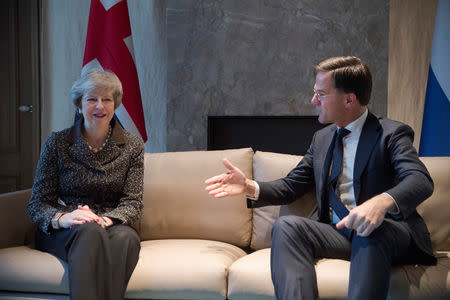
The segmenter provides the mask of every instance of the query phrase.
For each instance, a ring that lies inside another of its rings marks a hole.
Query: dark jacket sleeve
[[[394,168],[396,176],[396,184],[386,192],[394,198],[400,210],[401,219],[407,218],[411,213],[415,212],[417,206],[425,200],[432,194],[434,187],[432,179],[425,166],[420,160],[413,145],[414,132],[408,125],[402,125],[393,132],[388,142],[387,146],[393,168]]]
[[[49,233],[49,225],[53,216],[58,210],[58,190],[59,178],[58,173],[57,134],[53,132],[48,138],[42,149],[36,171],[35,179],[33,184],[31,198],[27,207],[28,213],[32,222],[36,224],[43,232]]]

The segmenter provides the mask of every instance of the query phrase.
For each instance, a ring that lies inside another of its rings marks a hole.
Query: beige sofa
[[[253,152],[250,148],[221,151],[206,151],[150,154],[145,154],[144,206],[143,215],[136,226],[142,241],[140,259],[129,283],[126,295],[129,299],[274,299],[274,292],[270,277],[270,233],[273,222],[279,215],[289,214],[310,215],[314,209],[314,195],[310,193],[289,206],[247,209],[244,197],[214,199],[205,192],[203,183],[206,178],[224,171],[221,160],[225,156],[248,176],[260,180],[269,180],[281,177],[297,164],[302,157],[264,152]],[[34,250],[32,243],[34,227],[29,222],[25,209],[30,195],[30,190],[0,195],[0,299],[68,299],[68,281],[67,264],[49,254]],[[413,265],[394,268],[388,299],[450,299],[450,240],[450,157],[442,158],[423,158],[435,182],[435,193],[418,208],[430,229],[433,246],[439,257],[437,266],[427,266]],[[335,259],[320,259],[316,266],[320,299],[346,299],[350,262]]]

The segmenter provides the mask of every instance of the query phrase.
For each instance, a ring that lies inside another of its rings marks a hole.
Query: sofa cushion
[[[29,202],[31,195],[31,189],[28,189],[9,193],[0,194],[0,200],[2,213],[0,217],[0,248],[4,248],[16,246],[20,246],[34,242],[34,235],[35,227],[31,222],[27,212],[27,205]],[[8,228],[14,228],[14,230],[8,230]]]
[[[275,300],[274,293],[274,288],[271,280],[270,267],[270,249],[266,248],[252,253],[239,259],[231,265],[229,272],[228,283],[228,299],[233,300],[251,300],[268,299]]]
[[[0,249],[0,290],[47,293],[69,294],[68,273],[67,264],[51,254],[33,249],[28,246],[15,247]]]
[[[441,299],[449,299],[450,295],[450,279],[449,275],[450,259],[447,254],[439,257],[437,266],[428,266],[410,265],[393,268],[388,297],[388,299],[408,299],[412,300],[419,299],[428,299],[432,300]],[[228,295],[230,300],[268,299],[275,299],[273,286],[271,281],[271,277],[269,264],[270,258],[270,249],[263,249],[257,251],[234,262],[230,268],[228,285],[230,290]],[[319,259],[315,266],[320,299],[347,299],[348,285],[350,265],[349,261],[334,259]]]
[[[230,265],[236,260],[246,255],[245,251],[235,246],[221,242],[201,240],[155,240],[142,242],[139,260],[128,285],[126,295],[127,299],[137,298],[152,299],[225,299],[227,294],[227,276]],[[27,246],[0,249],[0,291],[40,293],[47,294],[69,294],[68,268],[66,263],[50,254],[33,249]]]
[[[227,294],[227,278],[229,266],[236,260],[246,255],[243,250],[235,246],[221,242],[201,240],[154,240],[142,242],[140,258],[128,285],[126,298],[167,299],[225,299]]]
[[[293,214],[301,216],[310,217],[316,208],[315,191],[309,192],[294,202],[288,205],[276,206],[269,206],[253,209],[253,222],[251,248],[255,250],[271,247],[271,230],[276,219],[280,216]],[[253,158],[253,165],[254,179],[258,181],[269,181],[281,178],[287,175],[301,160],[302,156],[283,154],[268,152],[257,151]]]
[[[418,211],[424,219],[430,232],[430,236],[434,251],[450,251],[450,207],[449,203],[450,197],[450,157],[421,157],[421,159],[426,166],[434,182],[434,191],[431,197],[418,206]]]
[[[175,238],[182,239],[201,239],[221,241],[244,247],[250,244],[252,211],[246,207],[246,201],[244,196],[229,197],[222,199],[215,199],[206,192],[204,181],[208,178],[226,171],[221,160],[226,157],[250,178],[252,178],[252,162],[253,152],[251,148],[220,151],[201,151],[145,154],[143,212],[140,223],[140,234],[142,240]]]

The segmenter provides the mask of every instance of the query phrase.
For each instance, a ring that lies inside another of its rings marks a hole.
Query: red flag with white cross
[[[108,70],[113,72],[117,75],[121,82],[123,87],[123,95],[122,104],[116,109],[115,113],[117,118],[123,127],[128,131],[142,138],[144,142],[147,141],[147,136],[138,77],[134,57],[133,43],[129,18],[128,8],[126,0],[91,0],[89,19],[86,41],[82,73],[94,68]]]

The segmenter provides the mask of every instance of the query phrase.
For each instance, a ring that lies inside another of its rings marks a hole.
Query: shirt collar
[[[365,112],[357,119],[346,126],[343,128],[345,128],[351,132],[350,134],[354,134],[358,133],[362,131],[362,128],[367,118],[368,114],[368,109],[366,108]],[[339,126],[338,128],[340,128]]]

